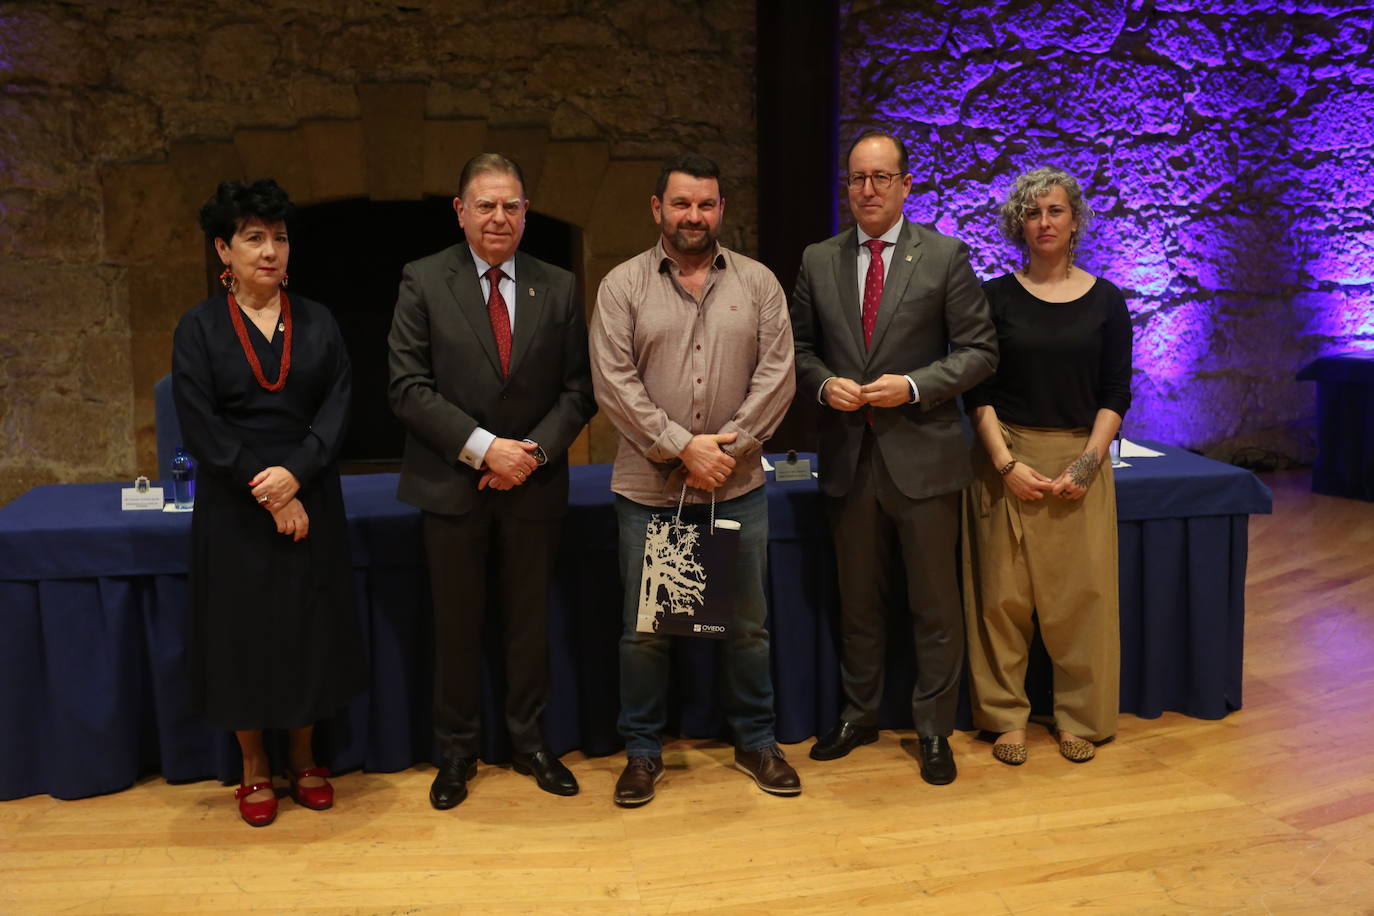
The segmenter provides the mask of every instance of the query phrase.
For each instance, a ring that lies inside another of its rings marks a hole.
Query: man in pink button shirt
[[[647,522],[674,513],[686,484],[686,521],[706,520],[712,498],[716,516],[742,523],[733,612],[724,646],[722,698],[736,742],[735,763],[765,791],[777,795],[798,795],[801,783],[776,744],[764,586],[767,537],[767,509],[759,450],[785,415],[794,392],[792,339],[784,294],[772,273],[760,263],[722,246],[717,242],[724,206],[716,163],[697,155],[670,158],[665,164],[649,206],[662,234],[656,246],[611,270],[601,285],[590,332],[593,376],[598,402],[620,433],[612,480],[620,531],[619,552],[625,592],[623,633],[620,644],[621,706],[619,728],[626,741],[627,765],[615,788],[614,802],[628,808],[648,803],[663,772],[660,732],[665,725],[670,655],[669,637],[636,631],[637,602]]]

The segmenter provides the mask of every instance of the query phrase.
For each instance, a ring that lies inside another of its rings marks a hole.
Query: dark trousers
[[[741,496],[715,504],[716,515],[742,523],[734,580],[734,605],[719,671],[722,706],[739,750],[754,751],[775,744],[774,690],[771,677],[769,632],[764,628],[768,610],[765,594],[767,573],[768,507],[763,486]],[[666,723],[673,637],[636,631],[639,589],[644,566],[646,527],[652,517],[676,514],[676,507],[649,507],[617,495],[616,509],[619,526],[619,557],[624,596],[622,609],[623,629],[619,646],[621,707],[618,724],[629,756],[660,756],[661,733]],[[689,522],[707,524],[708,506],[697,504],[684,508],[683,519]]]
[[[965,649],[964,627],[957,581],[956,551],[959,528],[959,496],[957,492],[916,500],[902,494],[889,474],[872,432],[865,433],[853,484],[845,496],[827,498],[827,508],[836,550],[841,608],[841,667],[845,702],[843,719],[862,726],[877,726],[883,687],[887,611],[897,585],[896,556],[905,568],[917,672],[912,704],[915,728],[921,736],[947,736],[953,732]]]
[[[423,530],[432,588],[435,627],[434,730],[446,758],[478,755],[483,626],[489,613],[497,615],[502,629],[507,693],[503,712],[514,751],[528,754],[542,747],[539,721],[549,690],[547,643],[548,586],[561,519],[516,519],[485,506],[464,516],[423,513]]]

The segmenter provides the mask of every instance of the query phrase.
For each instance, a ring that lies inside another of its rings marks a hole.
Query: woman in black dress
[[[188,650],[194,707],[216,726],[235,731],[243,757],[242,781],[236,793],[242,818],[255,827],[271,823],[278,811],[262,729],[286,729],[290,734],[287,774],[296,803],[315,809],[330,808],[334,796],[327,769],[315,765],[312,747],[313,724],[335,712],[365,686],[365,664],[353,590],[349,545],[336,460],[347,422],[350,397],[350,362],[331,312],[315,302],[286,294],[289,241],[285,222],[291,207],[285,192],[271,179],[251,183],[224,182],[200,212],[201,225],[226,268],[221,278],[227,290],[193,307],[182,318],[173,337],[173,391],[184,442],[199,464],[192,530],[191,619]]]
[[[993,757],[1014,766],[1027,758],[1025,728],[1031,707],[1024,685],[1028,651],[1037,624],[1053,665],[1054,727],[1060,753],[1070,761],[1085,762],[1115,733],[1120,679],[1116,504],[1109,449],[1131,400],[1131,320],[1121,291],[1111,283],[1074,265],[1075,249],[1091,214],[1077,181],[1062,170],[1042,167],[1019,176],[1002,210],[1001,229],[1008,239],[1025,247],[1025,267],[984,284],[998,338],[1000,360],[996,375],[964,396],[980,442],[974,449],[975,481],[966,492],[964,536],[965,603],[973,719],[978,728],[998,734]]]

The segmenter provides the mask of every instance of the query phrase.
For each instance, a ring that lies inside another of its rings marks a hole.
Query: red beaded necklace
[[[259,360],[249,340],[244,320],[240,309],[232,292],[228,293],[228,305],[232,320],[242,348],[258,384],[266,390],[276,392],[283,388],[289,372],[291,361],[292,337],[292,320],[289,302],[286,292],[280,292],[281,320],[284,335],[283,348],[278,379],[273,383],[268,383],[265,377]]]

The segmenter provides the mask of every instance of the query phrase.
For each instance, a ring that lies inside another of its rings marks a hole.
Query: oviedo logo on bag
[[[698,624],[693,625],[694,632],[715,633],[725,633],[725,627],[713,624]]]

